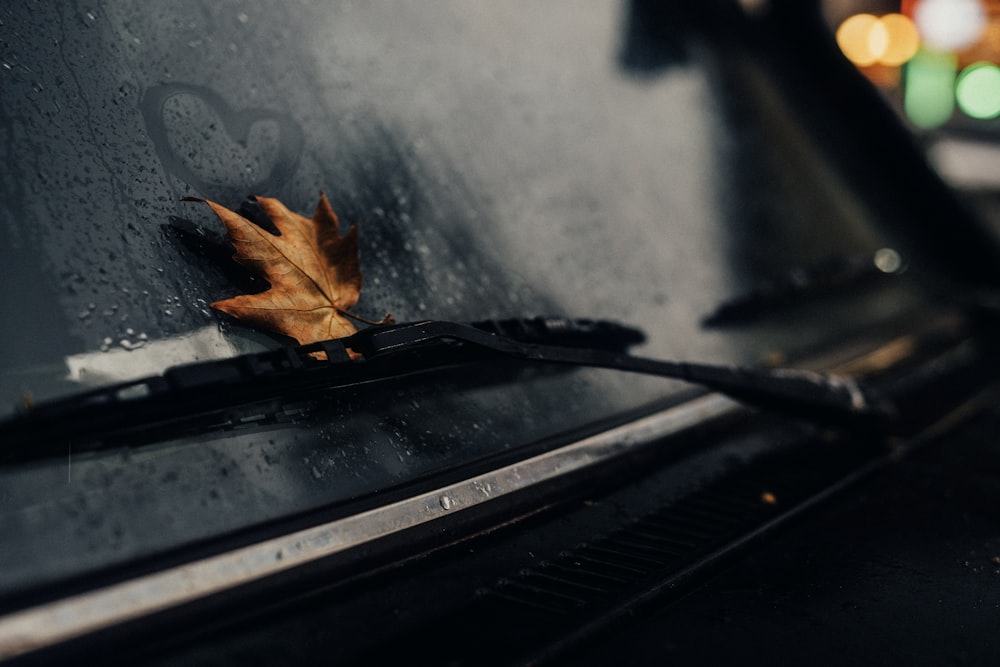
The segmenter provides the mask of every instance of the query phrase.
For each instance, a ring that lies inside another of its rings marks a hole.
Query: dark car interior
[[[945,13],[939,0],[785,0],[299,3],[112,0],[89,3],[6,2],[0,8],[0,300],[0,660],[16,664],[451,664],[992,664],[1000,654],[995,628],[1000,608],[1000,347],[1000,120],[1000,4],[956,0]],[[218,217],[191,198],[215,201],[274,234],[257,195],[309,216],[322,194],[358,235],[363,286],[356,313],[393,324],[360,325],[354,336],[305,344],[223,315],[211,304],[270,286],[238,261]]]

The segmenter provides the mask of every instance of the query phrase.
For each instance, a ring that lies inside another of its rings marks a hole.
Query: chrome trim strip
[[[718,394],[709,394],[532,458],[428,492],[381,507],[110,586],[20,611],[0,618],[0,660],[18,656],[149,615],[274,575],[422,524],[474,507],[557,477],[604,462],[701,423],[742,409],[737,402]]]

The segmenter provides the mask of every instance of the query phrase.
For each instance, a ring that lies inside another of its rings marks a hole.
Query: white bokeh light
[[[927,45],[941,50],[954,51],[971,45],[980,37],[986,24],[986,15],[980,0],[924,0],[917,5],[914,15],[915,22],[922,38]]]

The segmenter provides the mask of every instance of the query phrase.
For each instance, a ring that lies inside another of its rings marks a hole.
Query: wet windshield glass
[[[325,191],[344,221],[359,224],[365,283],[358,311],[375,317],[461,319],[543,314],[620,318],[650,331],[652,352],[677,357],[746,357],[745,345],[700,329],[701,317],[753,280],[820,260],[873,253],[880,246],[827,183],[827,193],[801,190],[808,155],[773,156],[767,127],[737,138],[731,117],[741,102],[690,59],[655,69],[623,65],[627,13],[615,2],[580,13],[568,5],[532,10],[456,6],[432,11],[408,4],[371,8],[302,5],[277,17],[221,4],[176,3],[169,9],[111,2],[104,7],[7,7],[4,20],[2,121],[6,170],[2,185],[4,299],[3,404],[9,411],[27,392],[36,400],[64,391],[159,371],[171,364],[279,344],[210,310],[208,303],[240,292],[241,286],[176,231],[186,222],[219,237],[224,230],[206,209],[179,200],[186,195],[208,197],[235,209],[247,194],[274,196],[307,215]],[[784,219],[810,220],[792,230]]]
[[[619,319],[647,332],[643,355],[721,363],[790,360],[905,309],[913,297],[895,282],[858,282],[865,287],[729,328],[702,324],[720,305],[769,285],[808,287],[809,280],[898,269],[898,257],[868,225],[868,212],[826,167],[761,70],[750,61],[722,57],[688,32],[681,13],[616,2],[484,3],[304,3],[266,5],[180,0],[176,2],[4,3],[0,10],[0,152],[0,248],[4,306],[0,352],[0,404],[4,415],[48,398],[156,372],[179,363],[286,345],[289,341],[242,325],[209,308],[211,302],[266,286],[228,263],[221,224],[203,205],[181,202],[184,196],[206,197],[235,209],[248,194],[278,197],[293,210],[310,215],[323,191],[345,223],[358,223],[364,285],[356,312],[372,318],[470,320],[541,315]],[[311,402],[253,407],[219,430],[207,426],[143,439],[148,448],[74,456],[71,442],[62,461],[4,469],[0,532],[24,538],[2,554],[2,587],[16,588],[69,568],[99,565],[369,493],[474,459],[542,440],[678,395],[684,385],[606,371],[525,369],[508,366],[342,392]]]

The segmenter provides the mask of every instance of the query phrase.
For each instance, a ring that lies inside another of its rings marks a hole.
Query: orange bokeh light
[[[857,14],[848,18],[841,24],[836,33],[836,39],[845,56],[855,64],[861,66],[866,66],[874,64],[878,56],[872,52],[871,38],[872,32],[876,30],[875,26],[879,25],[879,19],[872,14]]]
[[[857,66],[865,67],[877,64],[892,66],[902,65],[915,55],[920,45],[919,35],[915,25],[909,18],[901,14],[890,14],[880,17],[869,14],[857,14],[846,19],[837,30],[836,37],[839,46],[847,58]]]
[[[884,28],[887,39],[886,47],[878,59],[882,64],[893,66],[899,66],[911,59],[917,52],[920,46],[920,39],[918,31],[912,20],[901,14],[888,14],[881,18],[880,23]]]

